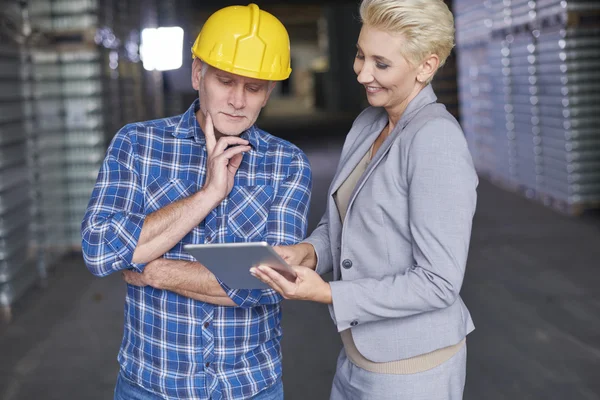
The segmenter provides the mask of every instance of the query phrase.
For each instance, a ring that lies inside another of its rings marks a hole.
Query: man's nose
[[[238,109],[242,109],[245,105],[245,96],[244,89],[243,85],[237,85],[231,90],[229,98],[229,103],[233,108]]]

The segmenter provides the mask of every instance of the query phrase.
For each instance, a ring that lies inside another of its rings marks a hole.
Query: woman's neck
[[[400,120],[402,117],[411,101],[417,96],[424,87],[423,85],[419,84],[413,88],[413,90],[407,98],[400,103],[392,107],[388,108],[386,106],[386,111],[388,115],[389,132],[391,132]]]

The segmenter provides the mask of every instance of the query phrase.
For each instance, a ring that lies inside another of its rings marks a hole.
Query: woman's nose
[[[360,67],[357,72],[357,81],[362,84],[364,84],[369,83],[373,81],[373,77],[372,74],[367,66],[366,66],[364,62]]]

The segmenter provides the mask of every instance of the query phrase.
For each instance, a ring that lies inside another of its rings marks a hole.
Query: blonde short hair
[[[443,66],[454,45],[454,18],[447,6],[442,0],[363,0],[360,6],[360,17],[363,24],[382,30],[394,35],[401,35],[405,40],[405,46],[400,50],[402,55],[410,62],[415,65],[420,64],[428,55],[435,54],[439,57],[440,63],[439,67]]]

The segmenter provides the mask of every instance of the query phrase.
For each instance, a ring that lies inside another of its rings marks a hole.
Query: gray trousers
[[[437,367],[420,373],[402,375],[373,373],[360,368],[351,363],[346,356],[343,348],[338,359],[335,377],[333,382],[330,400],[462,400],[466,376],[466,358],[467,354],[466,345],[450,359]]]

